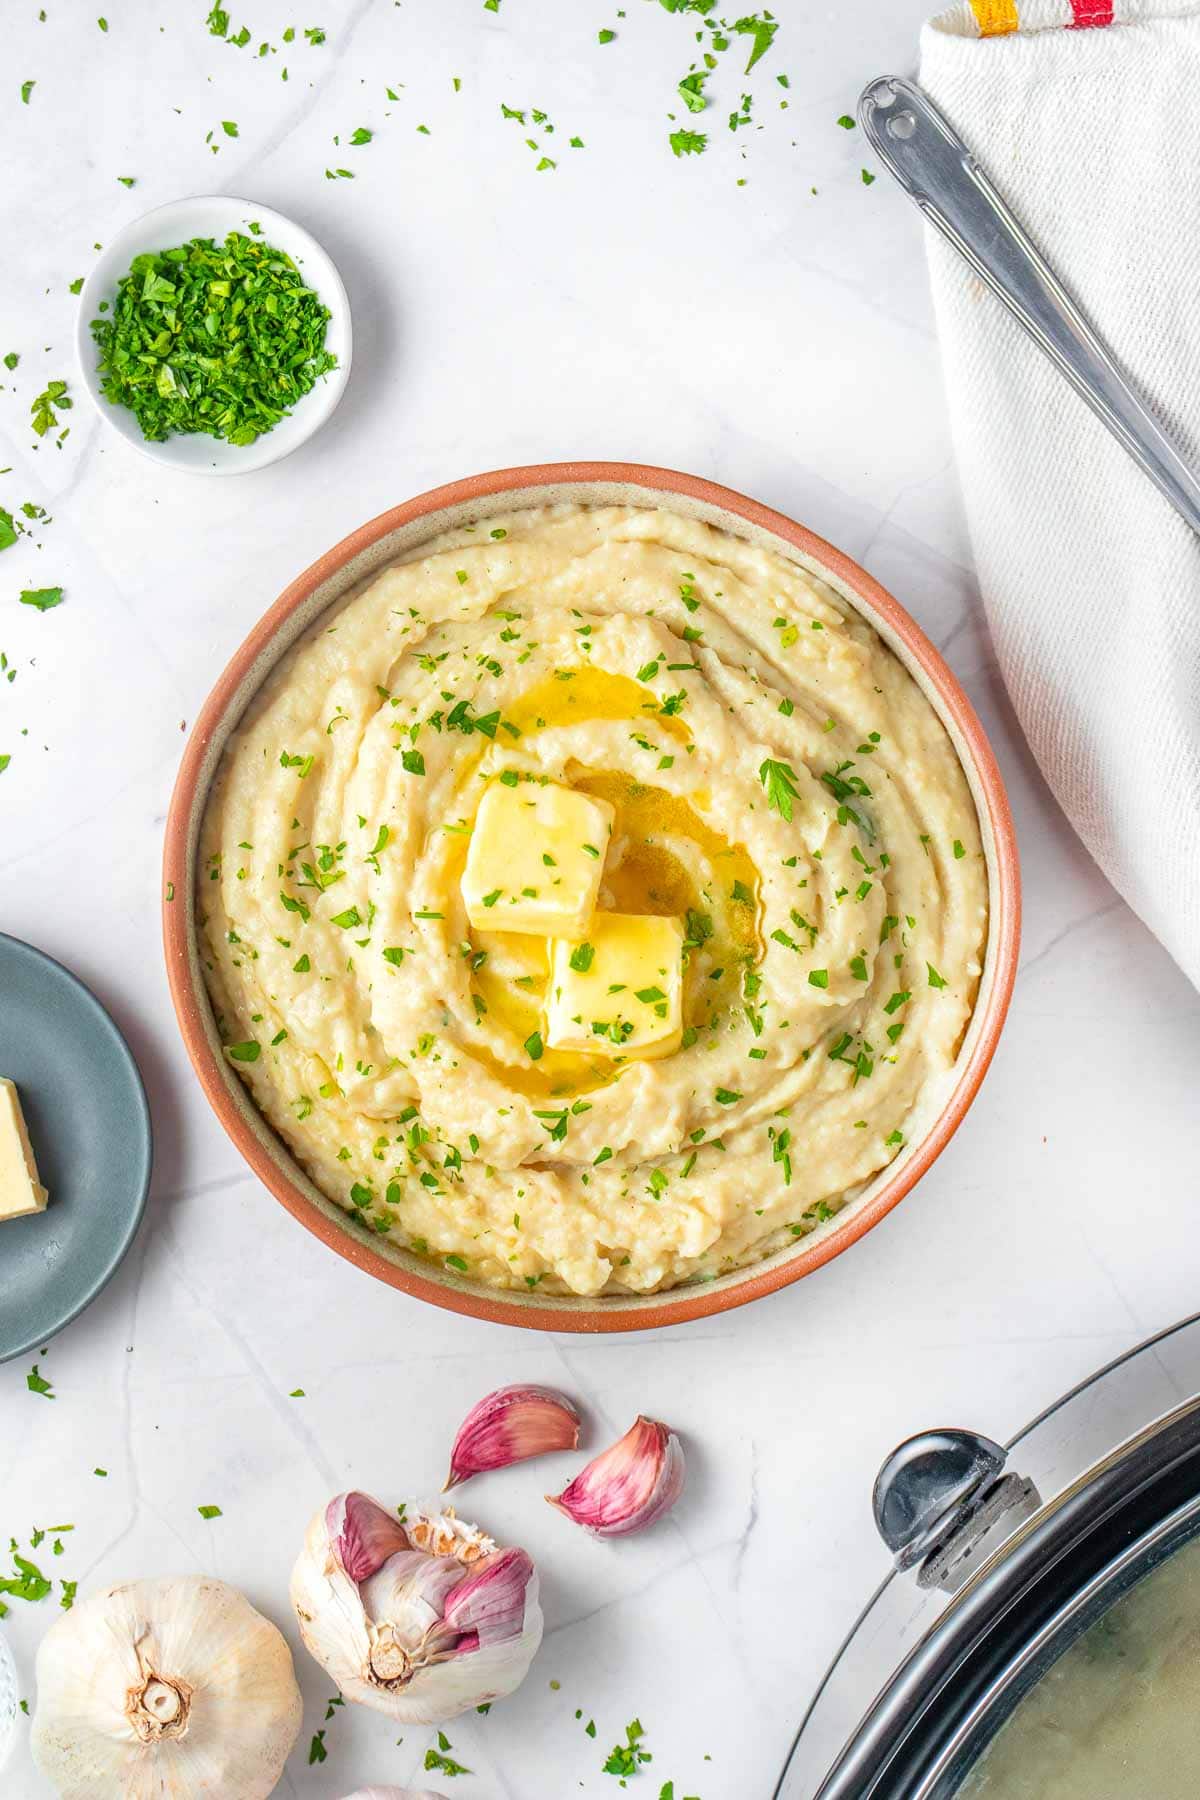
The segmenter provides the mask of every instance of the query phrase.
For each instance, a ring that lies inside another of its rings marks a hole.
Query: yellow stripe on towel
[[[1015,0],[970,0],[979,25],[981,36],[1000,35],[1016,31],[1019,27],[1019,17]]]

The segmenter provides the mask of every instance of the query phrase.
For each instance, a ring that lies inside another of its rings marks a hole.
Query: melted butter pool
[[[716,1027],[723,1013],[741,1002],[745,976],[761,959],[759,871],[744,846],[727,840],[702,817],[703,793],[689,800],[622,772],[580,768],[570,775],[570,786],[612,804],[615,818],[601,892],[601,907],[614,911],[679,917],[693,940],[684,982],[684,1029],[699,1033]],[[469,1053],[520,1092],[534,1098],[567,1099],[617,1079],[625,1062],[543,1047],[540,1057],[531,1057],[524,1046],[544,1028],[544,1005],[549,977],[548,942],[532,935],[479,931],[469,930],[475,1008],[512,1041],[513,1062],[473,1045]],[[649,724],[683,747],[691,742],[691,733],[678,714],[663,714],[654,692],[628,677],[585,666],[557,673],[534,685],[503,716],[524,738],[540,731],[593,720],[621,720]]]

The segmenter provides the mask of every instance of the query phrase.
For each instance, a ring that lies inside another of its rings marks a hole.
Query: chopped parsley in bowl
[[[119,236],[102,257],[84,288],[76,335],[84,381],[103,416],[130,442],[157,460],[198,473],[238,473],[267,466],[300,445],[331,414],[345,387],[351,355],[350,315],[344,288],[331,260],[302,228],[271,210],[222,196],[177,202],[145,215]]]

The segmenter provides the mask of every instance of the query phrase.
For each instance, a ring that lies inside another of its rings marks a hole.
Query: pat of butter
[[[461,887],[470,923],[477,929],[576,939],[584,937],[594,912],[615,810],[610,804],[556,784],[522,780],[516,787],[494,782],[485,791],[474,822]]]
[[[684,934],[681,922],[673,917],[597,912],[583,943],[555,940],[547,1012],[547,1042],[550,1047],[606,1055],[662,1056],[678,1048],[682,1034],[682,951]]]
[[[0,1077],[0,1221],[44,1211],[47,1203],[47,1191],[40,1183],[34,1155],[25,1124],[16,1087],[10,1079]]]

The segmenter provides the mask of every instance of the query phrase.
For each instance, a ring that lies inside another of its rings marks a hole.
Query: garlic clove
[[[675,1503],[683,1489],[686,1469],[683,1448],[677,1435],[663,1423],[641,1416],[620,1440],[590,1462],[558,1496],[546,1495],[547,1501],[596,1536],[610,1537],[628,1534],[654,1523]]]
[[[371,1786],[357,1790],[352,1794],[344,1797],[344,1800],[445,1800],[444,1796],[429,1790],[416,1791],[392,1786]]]
[[[579,1440],[580,1418],[576,1407],[563,1395],[550,1387],[518,1384],[496,1390],[480,1401],[470,1412],[460,1428],[452,1448],[449,1474],[443,1492],[477,1473],[493,1470],[548,1452],[576,1448]]]
[[[326,1510],[326,1520],[331,1541],[342,1567],[353,1582],[361,1581],[372,1575],[393,1553],[409,1548],[409,1537],[395,1514],[389,1512],[368,1496],[357,1491],[337,1495]]]
[[[472,1708],[513,1692],[523,1679],[540,1642],[543,1626],[536,1568],[523,1550],[505,1549],[452,1513],[408,1512],[402,1523],[366,1495],[341,1496],[314,1516],[292,1575],[291,1594],[305,1645],[334,1680],[345,1700],[370,1706],[409,1724],[441,1724]],[[353,1580],[344,1559],[372,1573]],[[375,1561],[399,1533],[404,1546]]]
[[[497,1553],[475,1568],[447,1597],[444,1613],[445,1622],[462,1634],[456,1653],[488,1647],[516,1636],[523,1628],[527,1590],[535,1574],[532,1561],[523,1549],[511,1548]],[[466,1638],[474,1638],[474,1643],[465,1643]]]

